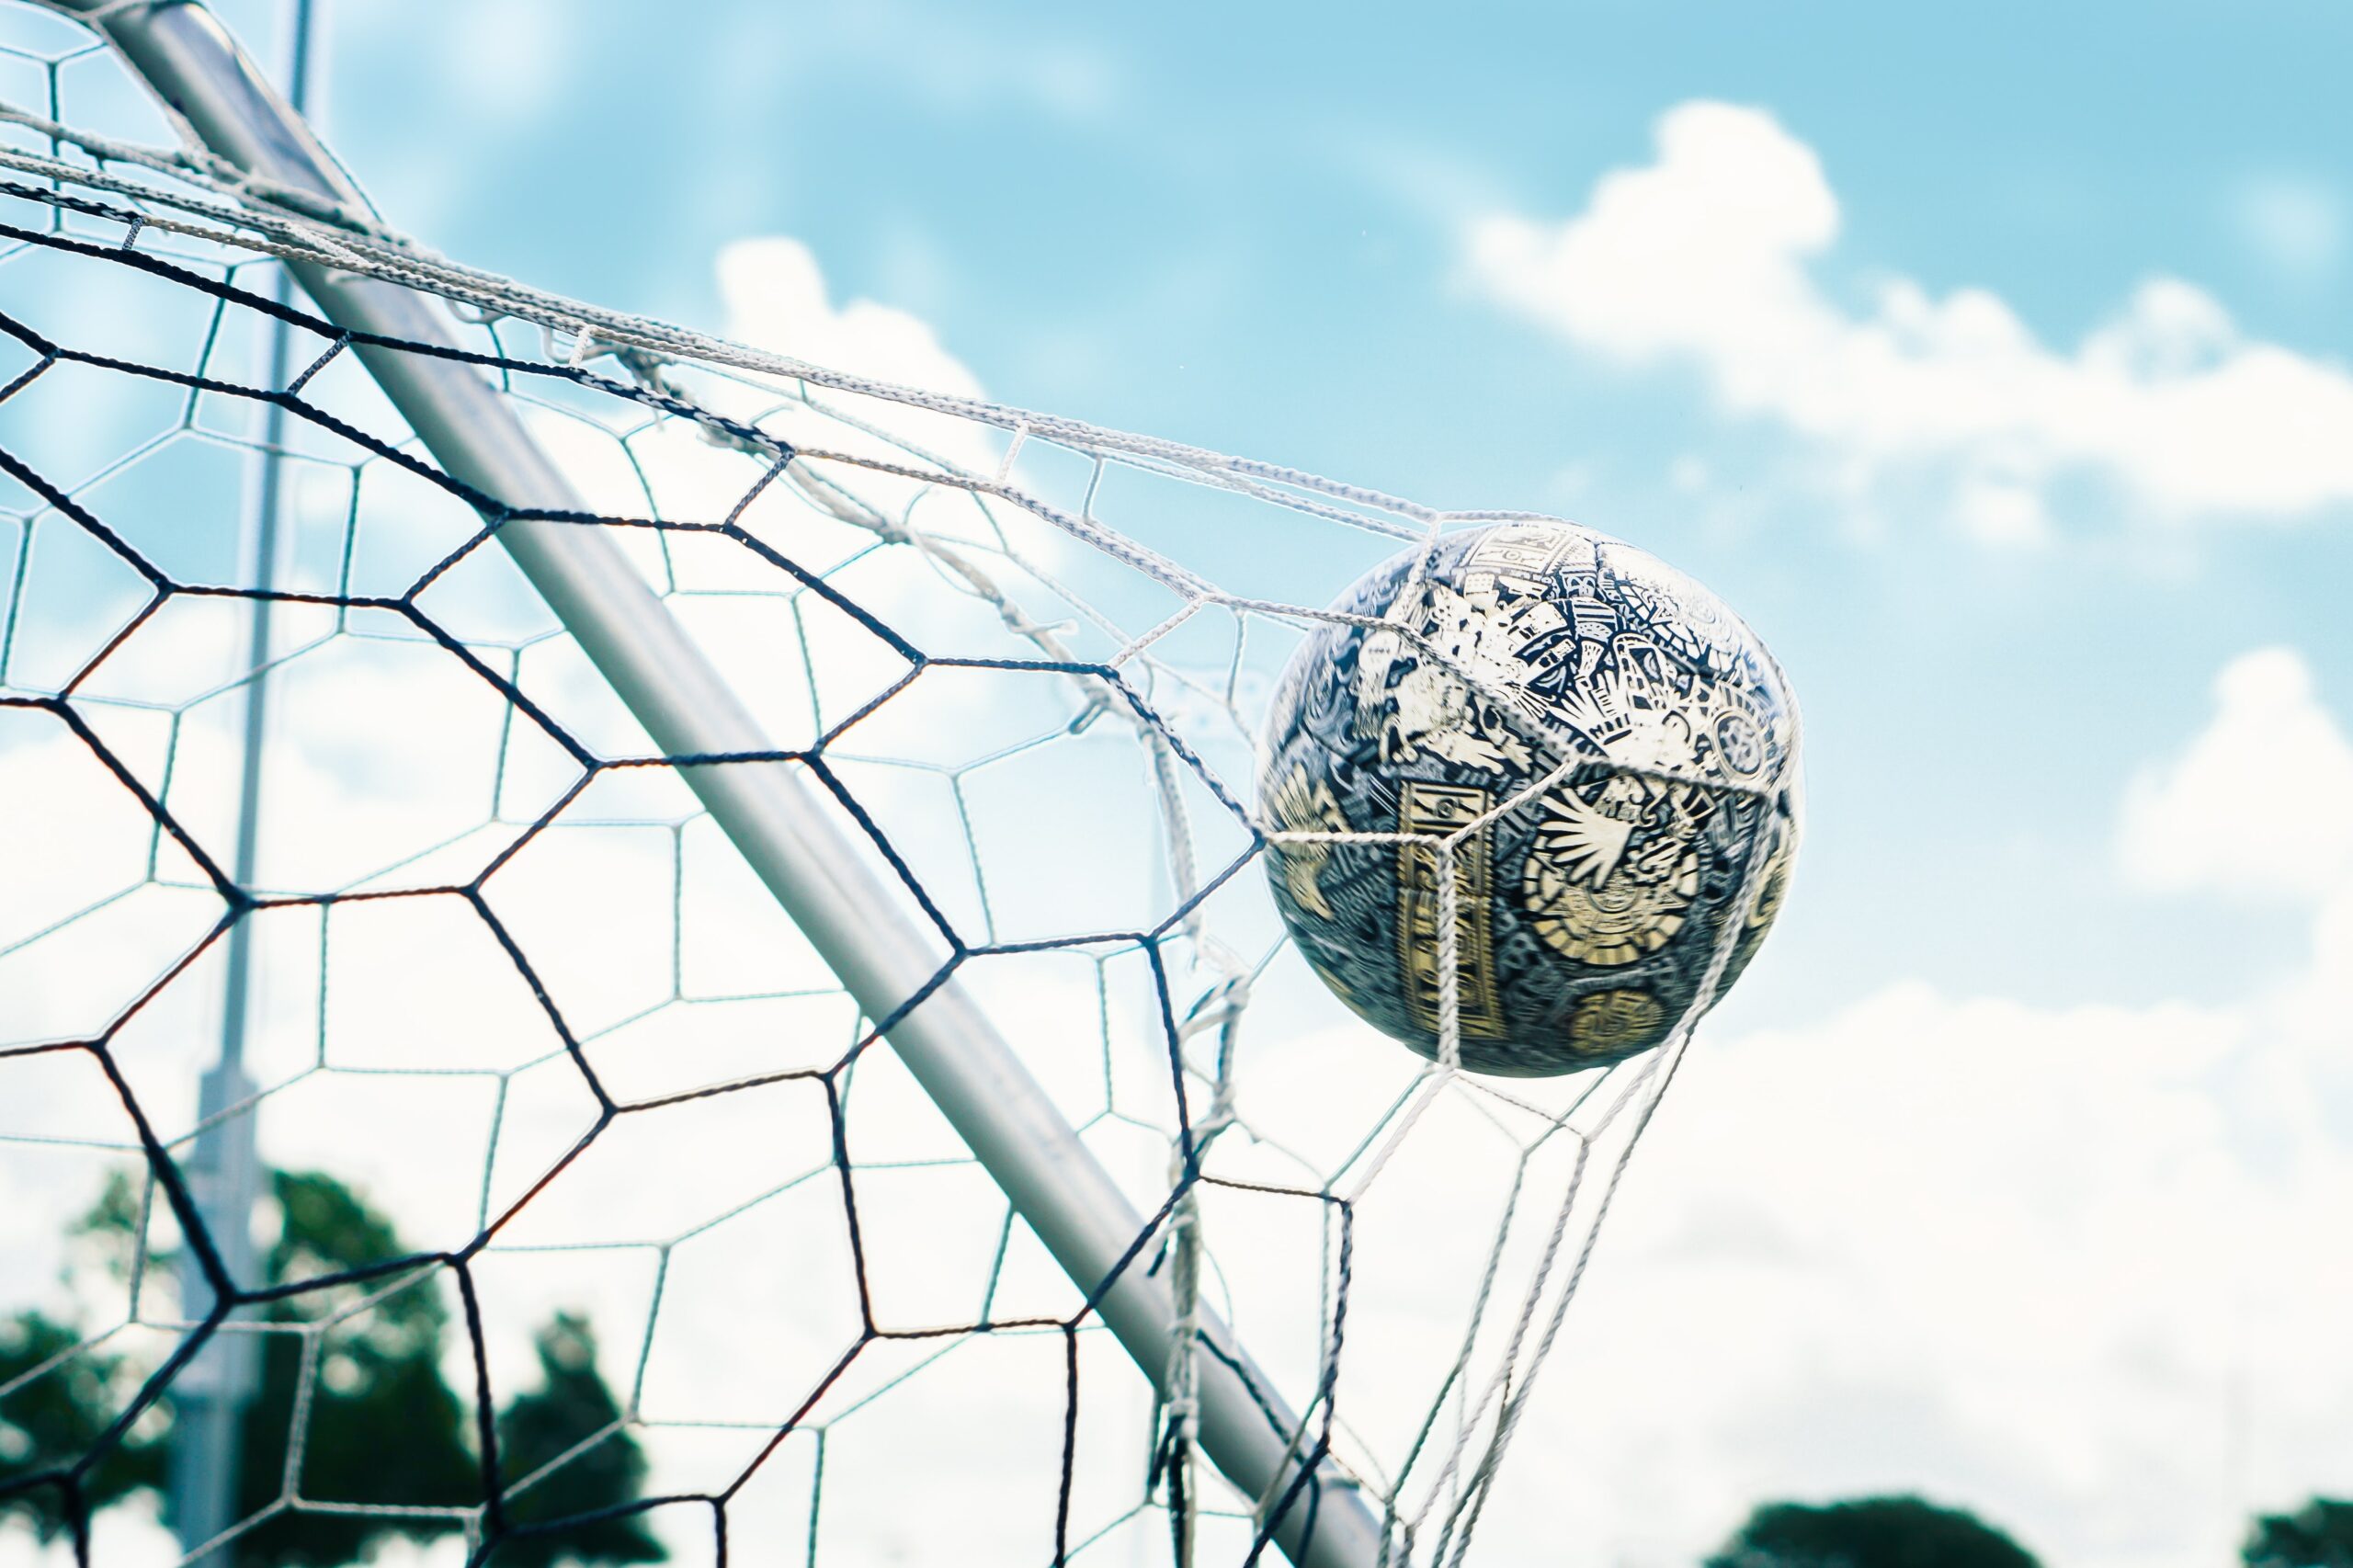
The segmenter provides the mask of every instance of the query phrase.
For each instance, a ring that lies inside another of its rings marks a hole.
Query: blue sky
[[[2211,722],[2217,673],[2250,649],[2290,649],[2325,710],[2353,707],[2353,647],[2341,609],[2353,562],[2347,504],[2172,506],[2110,464],[2053,461],[2022,482],[2039,517],[2031,543],[1989,541],[1962,517],[1977,448],[1881,464],[1849,484],[1854,450],[1721,395],[1705,350],[1620,357],[1511,301],[1472,259],[1478,225],[1501,214],[1553,226],[1586,213],[1605,174],[1655,164],[1662,116],[1694,100],[1748,107],[1819,160],[1838,226],[1799,267],[1826,308],[1862,321],[1895,278],[1934,299],[1988,290],[2049,355],[2073,356],[2154,279],[2180,279],[2226,312],[2237,335],[2328,367],[2353,356],[2353,142],[2342,136],[2341,73],[2353,17],[2328,6],[1990,6],[1958,15],[1893,6],[1033,7],[532,5],[339,6],[330,117],[337,144],[394,219],[454,254],[568,293],[720,326],[710,256],[748,234],[792,234],[812,248],[836,299],[863,295],[922,316],[995,398],[1328,472],[1443,506],[1551,508],[1642,542],[1714,585],[1772,641],[1807,703],[1813,827],[1795,896],[1768,957],[1722,1011],[1724,1030],[1808,1029],[1896,986],[2037,1009],[1984,1051],[1985,1072],[2033,1095],[2043,1020],[2089,1009],[2222,1009],[2313,981],[2310,900],[2132,871],[2118,849],[2120,803]],[[2232,1535],[2242,1495],[2323,1483],[2291,1455],[2218,1483],[2225,1502],[2148,1533],[1972,1468],[1884,1390],[1860,1444],[1926,1455],[1912,1470],[1798,1466],[1792,1487],[1916,1480],[2022,1512],[2061,1560],[2187,1561]],[[1921,1024],[1949,1074],[1972,1071],[1970,1030]],[[2247,812],[2288,811],[2256,782]]]
[[[2233,653],[2287,641],[2337,690],[2353,682],[2353,640],[2336,633],[2334,595],[2353,551],[2328,523],[2150,525],[2097,480],[2074,485],[2047,549],[1988,552],[1944,524],[1934,494],[1882,494],[1859,507],[1792,478],[1783,433],[1718,410],[1686,369],[1598,363],[1496,307],[1464,278],[1463,228],[1491,210],[1566,218],[1607,170],[1644,161],[1658,115],[1688,98],[1759,106],[1821,156],[1844,222],[1815,275],[1833,298],[1859,299],[1885,276],[1993,290],[2043,342],[2063,349],[2113,317],[2145,279],[2180,277],[2214,296],[2248,334],[2326,358],[2353,348],[2343,312],[2353,153],[2336,135],[2332,70],[2353,23],[2323,8],[1990,9],[1961,24],[1871,7],[1470,7],[1449,16],[1335,8],[855,8],[513,4],[337,8],[328,112],[338,146],[395,221],[453,254],[565,292],[718,326],[710,256],[730,239],[788,233],[811,245],[837,296],[868,296],[924,316],[995,398],[1295,463],[1443,505],[1552,508],[1643,542],[1716,585],[1766,632],[1797,676],[1813,718],[1816,831],[1782,960],[1750,982],[1752,1006],[1810,1005],[1858,974],[1904,972],[2045,997],[2228,992],[2293,932],[2258,908],[2222,924],[2119,901],[2107,869],[2107,813],[2132,767],[2183,733],[2203,684]],[[1914,890],[1899,920],[1834,916],[1870,905],[1891,861]],[[2023,941],[2003,915],[2019,879],[2032,881],[2050,937]]]
[[[2325,1310],[2353,1281],[2310,1248],[2353,1204],[2353,647],[2341,608],[2352,575],[2352,153],[2340,107],[2353,16],[2332,6],[1986,6],[1963,18],[1894,6],[1197,7],[632,5],[600,0],[323,0],[328,138],[394,224],[450,256],[553,290],[716,331],[743,329],[716,264],[738,242],[783,235],[806,245],[835,305],[868,299],[921,319],[991,398],[1299,466],[1444,506],[1553,510],[1644,545],[1717,588],[1775,647],[1806,706],[1811,827],[1790,904],[1764,955],[1709,1028],[1638,1166],[1524,1465],[1588,1465],[1598,1494],[1565,1528],[1593,1562],[1687,1562],[1756,1496],[1919,1486],[2013,1522],[2055,1564],[2135,1568],[2225,1560],[2247,1509],[2353,1486],[2353,1358]],[[1498,1561],[1550,1561],[1540,1488],[1498,1511]],[[1689,239],[1663,271],[1634,244],[1664,225]],[[258,45],[275,7],[222,6]]]

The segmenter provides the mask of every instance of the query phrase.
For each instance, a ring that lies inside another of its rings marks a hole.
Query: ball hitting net
[[[244,1457],[206,1562],[309,1561],[297,1524],[338,1521],[347,1550],[397,1534],[481,1560],[1224,1563],[1331,1550],[1343,1507],[1369,1514],[1381,1562],[1459,1562],[1470,1549],[1629,1155],[1723,968],[1661,1051],[1559,1080],[1499,1081],[1461,1072],[1458,1007],[1442,1006],[1439,1060],[1426,1062],[1351,1018],[1283,938],[1259,857],[1350,835],[1284,832],[1252,796],[1255,749],[1274,674],[1349,581],[1383,557],[1498,514],[1449,514],[1284,469],[856,375],[537,292],[424,252],[368,212],[181,150],[105,47],[40,12],[0,11],[0,807],[9,843],[0,921],[0,1514],[85,1562],[154,1515],[164,1460],[205,1403],[234,1405]],[[891,1043],[950,981],[975,1002],[1134,1215],[1108,1269],[1074,1278]],[[760,728],[762,746],[706,753],[661,745],[502,545],[526,523],[606,539]],[[786,770],[815,790],[922,937],[922,983],[858,996],[777,901],[699,787],[727,768]],[[384,394],[376,367],[406,358],[495,383],[580,505],[526,512],[440,461]],[[334,325],[288,279],[289,267],[404,286],[430,302],[448,341],[393,340]],[[411,1432],[329,1435],[416,1345],[455,1404],[413,1402],[460,1467],[400,1466]],[[1236,1484],[1203,1449],[1217,1381],[1289,1458],[1261,1490]],[[1156,1365],[1106,1328],[1105,1302],[1131,1277],[1162,1294],[1176,1328]],[[549,1440],[515,1403],[586,1368],[611,1396]],[[215,1172],[242,1137],[266,1168],[246,1210]],[[242,1072],[204,1096],[228,994]],[[1453,877],[1440,873],[1439,972],[1452,975]],[[756,295],[790,252],[745,252],[743,287]],[[305,1214],[338,1202],[358,1215],[325,1246]]]

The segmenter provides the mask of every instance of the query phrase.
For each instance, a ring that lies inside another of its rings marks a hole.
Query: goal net
[[[1622,1166],[1686,1043],[1554,1080],[1494,1080],[1412,1054],[1350,1016],[1286,941],[1260,859],[1286,833],[1252,785],[1273,676],[1352,580],[1398,551],[1495,515],[1448,513],[1285,469],[801,363],[790,329],[751,347],[550,296],[436,257],[352,202],[233,166],[165,119],[106,43],[44,11],[11,6],[0,30],[0,1517],[82,1559],[153,1555],[165,1459],[210,1404],[234,1410],[242,1452],[207,1562],[304,1561],[299,1525],[335,1525],[346,1551],[396,1535],[470,1561],[1107,1562],[1460,1562],[1491,1500],[1523,1530],[1558,1476],[1515,1495],[1498,1468],[1553,1348]],[[474,432],[423,428],[399,380],[489,387],[571,499],[516,496],[454,453]],[[579,562],[617,562],[662,618],[652,643],[582,621]],[[331,320],[317,289],[430,322],[414,337]],[[674,702],[706,672],[750,730],[682,745],[713,709]],[[738,252],[740,290],[783,287],[790,249]],[[987,1146],[1013,1117],[1046,1164],[1014,1177]],[[588,1411],[551,1442],[527,1418],[570,1388]],[[375,1403],[395,1367],[428,1368],[409,1405]],[[351,1433],[353,1413],[400,1409],[416,1423]],[[818,889],[847,846],[857,875]]]

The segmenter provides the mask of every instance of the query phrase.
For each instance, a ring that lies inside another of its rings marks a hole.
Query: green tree
[[[453,1392],[440,1371],[450,1324],[432,1265],[290,1295],[261,1308],[258,1321],[292,1329],[336,1319],[319,1337],[297,1491],[305,1497],[338,1502],[462,1506],[480,1502],[482,1483],[470,1406]],[[563,1312],[537,1335],[542,1385],[510,1400],[497,1420],[503,1473],[509,1485],[601,1433],[602,1437],[529,1488],[507,1511],[515,1523],[541,1522],[623,1505],[641,1495],[646,1461],[595,1366],[594,1340],[584,1319]],[[0,1486],[87,1454],[137,1386],[131,1369],[100,1346],[80,1352],[0,1401]],[[388,1220],[347,1186],[320,1173],[272,1172],[269,1189],[281,1222],[265,1265],[269,1285],[296,1284],[411,1256]],[[253,1336],[259,1363],[256,1392],[244,1420],[237,1502],[241,1517],[263,1510],[281,1494],[308,1335],[286,1331]],[[450,1528],[432,1518],[283,1512],[236,1538],[227,1568],[326,1568],[358,1561],[386,1534],[428,1537]],[[514,1540],[499,1557],[529,1568],[659,1562],[664,1553],[638,1514]],[[92,1510],[165,1481],[169,1394],[161,1412],[142,1422],[84,1483],[84,1502]],[[0,1325],[0,1387],[40,1366],[81,1339],[71,1327],[28,1312]],[[117,1178],[76,1229],[98,1241],[108,1269],[126,1275],[132,1260],[139,1208],[129,1181]],[[30,1510],[33,1528],[46,1539],[68,1524],[64,1495],[46,1486],[0,1497],[0,1506]],[[150,1267],[168,1270],[170,1259],[150,1256]]]
[[[617,1427],[621,1410],[596,1369],[596,1343],[586,1320],[561,1312],[535,1335],[541,1385],[511,1403],[498,1420],[499,1446],[506,1485],[514,1487],[596,1433],[608,1435],[510,1498],[508,1516],[515,1524],[529,1524],[585,1515],[642,1495],[647,1463],[637,1445]],[[647,1531],[642,1513],[599,1518],[559,1530],[511,1537],[497,1555],[502,1568],[551,1568],[558,1562],[637,1563],[661,1561],[665,1552]]]
[[[449,1313],[429,1268],[408,1275],[289,1297],[267,1307],[264,1321],[292,1325],[325,1319],[380,1291],[379,1301],[323,1336],[298,1481],[300,1494],[341,1502],[460,1506],[480,1499],[480,1471],[469,1450],[466,1411],[440,1372]],[[406,1251],[387,1220],[335,1179],[314,1173],[273,1172],[269,1186],[280,1213],[280,1233],[266,1261],[271,1285],[315,1278],[401,1257]],[[244,1419],[237,1502],[240,1517],[265,1507],[280,1494],[302,1369],[302,1338],[291,1333],[260,1335],[258,1386]],[[432,1520],[285,1512],[237,1540],[234,1568],[327,1568],[358,1561],[369,1542],[390,1530],[422,1537],[445,1528]]]
[[[101,1345],[67,1356],[85,1337],[72,1327],[28,1309],[0,1322],[0,1389],[28,1380],[0,1401],[0,1488],[72,1464],[89,1452],[134,1393],[136,1381],[126,1375],[121,1358]],[[163,1472],[162,1449],[151,1437],[161,1417],[153,1415],[133,1426],[131,1436],[88,1472],[82,1483],[82,1501],[90,1511],[107,1506],[137,1489],[160,1484]],[[66,1528],[70,1521],[65,1494],[54,1485],[38,1485],[0,1497],[0,1517],[10,1510],[28,1516],[38,1536],[46,1541]],[[53,1362],[57,1364],[37,1377],[29,1375]]]
[[[2242,1550],[2242,1560],[2246,1568],[2353,1568],[2353,1501],[2314,1497],[2292,1514],[2258,1516]]]
[[[1707,1563],[1705,1568],[2039,1568],[2036,1559],[2004,1533],[1964,1511],[1939,1506],[1915,1496],[1879,1496],[1817,1505],[1778,1503],[1759,1506]]]

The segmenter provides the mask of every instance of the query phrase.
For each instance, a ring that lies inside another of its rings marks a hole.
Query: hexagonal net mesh
[[[157,1521],[191,1535],[187,1456],[225,1431],[226,1506],[188,1550],[215,1562],[347,1562],[399,1536],[453,1561],[721,1561],[1253,1562],[1343,1495],[1370,1511],[1382,1561],[1461,1561],[1498,1476],[1624,1162],[1684,1046],[1552,1081],[1498,1084],[1406,1052],[1352,1020],[1287,944],[1256,859],[1279,833],[1249,802],[1255,737],[1274,671],[1341,587],[1375,562],[1469,519],[1288,472],[949,395],[912,392],[519,289],[180,152],[112,55],[43,15],[6,12],[0,231],[0,1511],[61,1553],[168,1561]],[[769,750],[745,756],[665,752],[500,546],[520,515],[448,471],[401,421],[358,350],[426,358],[496,382],[585,503],[550,520],[611,540],[762,727]],[[1137,1216],[1107,1277],[1073,1279],[885,1039],[949,975],[972,994]],[[788,769],[815,787],[923,931],[932,979],[907,995],[854,1000],[690,786],[725,767]],[[1199,1457],[1210,1313],[1249,1350],[1250,1412],[1307,1465],[1253,1491]],[[293,302],[289,259],[434,295],[466,347],[368,340]],[[1165,1293],[1177,1325],[1165,1362],[1145,1368],[1103,1325],[1105,1292],[1131,1274]]]

